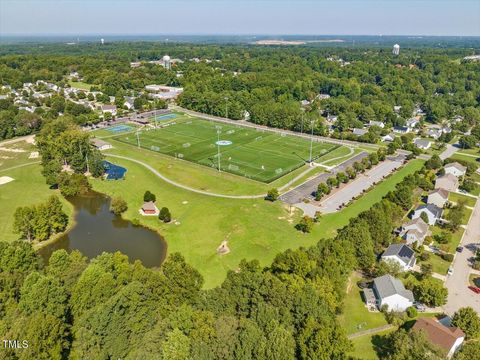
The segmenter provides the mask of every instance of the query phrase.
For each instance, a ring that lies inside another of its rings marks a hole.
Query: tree
[[[443,166],[443,162],[437,154],[434,154],[430,159],[426,161],[425,165],[427,169],[432,169],[436,170],[441,168]]]
[[[166,339],[162,346],[162,351],[164,359],[181,360],[186,360],[189,358],[190,350],[190,339],[185,335],[178,329],[175,329],[166,335]]]
[[[150,201],[154,202],[156,201],[156,197],[155,194],[154,194],[147,190],[144,195],[143,198],[144,202],[150,202]]]
[[[478,141],[476,137],[472,135],[467,135],[460,137],[459,142],[460,146],[465,149],[475,148],[477,142]]]
[[[70,175],[66,172],[61,172],[58,178],[58,185],[63,196],[68,197],[72,197],[81,194],[86,194],[91,190],[91,186],[88,181],[87,177],[82,174],[77,174],[75,173]]]
[[[338,185],[338,181],[336,177],[331,177],[329,178],[328,178],[326,182],[327,184],[330,188],[334,187]]]
[[[15,233],[19,233],[21,237],[30,241],[34,239],[34,233],[35,223],[34,212],[33,208],[27,206],[25,207],[20,207],[15,210],[14,217],[14,221],[13,228]]]
[[[338,184],[339,183],[347,183],[349,181],[349,177],[343,172],[338,172],[336,176]]]
[[[298,230],[304,233],[309,233],[313,227],[314,223],[314,220],[308,216],[303,216],[295,227]]]
[[[277,200],[279,196],[279,193],[277,189],[275,188],[271,188],[267,193],[265,200],[271,201],[273,202]]]
[[[319,201],[325,194],[329,194],[331,191],[330,187],[326,184],[322,182],[318,185],[316,193],[316,200]]]
[[[171,215],[169,209],[165,207],[162,207],[159,213],[159,219],[166,223],[169,223],[171,220]]]
[[[357,176],[356,172],[352,167],[348,167],[346,170],[346,173],[350,179],[355,179],[356,175]]]
[[[430,263],[422,263],[420,267],[421,269],[421,273],[423,278],[426,279],[432,275],[433,271],[433,265]]]
[[[378,342],[382,344],[378,352],[380,358],[390,360],[424,360],[426,359],[425,355],[428,354],[428,359],[439,360],[444,358],[443,350],[440,349],[431,344],[424,333],[419,331],[411,331],[407,332],[403,329],[400,329],[382,337],[382,339],[378,339]]]
[[[120,197],[115,197],[113,198],[112,198],[110,206],[110,211],[117,215],[119,215],[125,212],[128,208],[127,202],[122,198]]]
[[[469,339],[477,338],[480,334],[480,318],[477,312],[473,308],[469,307],[465,307],[459,309],[453,316],[452,321],[452,325],[458,327],[463,330]]]
[[[435,307],[444,305],[446,302],[448,291],[447,289],[443,287],[443,284],[431,278],[420,281],[415,287],[414,285],[414,290],[415,298],[419,301],[429,306]]]
[[[473,193],[478,187],[477,183],[473,180],[469,178],[465,178],[460,186],[460,190],[461,189],[468,192]]]
[[[445,218],[449,221],[448,225],[453,231],[457,231],[459,229],[460,225],[462,225],[465,212],[465,205],[463,202],[459,202],[458,204],[451,208],[450,208],[448,213]]]

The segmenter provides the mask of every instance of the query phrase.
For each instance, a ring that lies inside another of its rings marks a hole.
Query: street
[[[464,248],[463,252],[457,253],[453,262],[453,274],[447,277],[445,284],[449,292],[447,304],[443,308],[447,314],[451,316],[455,312],[460,308],[470,306],[480,314],[480,294],[476,294],[468,288],[469,282],[469,276],[472,270],[467,260],[474,255],[474,251],[475,245],[480,247],[480,201],[477,202],[461,243]]]

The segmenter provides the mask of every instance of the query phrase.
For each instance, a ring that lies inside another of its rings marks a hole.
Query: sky
[[[273,35],[278,34],[345,35],[447,35],[480,36],[480,0],[81,0],[0,0],[0,36],[11,35],[137,35],[160,34],[194,35],[249,34]]]

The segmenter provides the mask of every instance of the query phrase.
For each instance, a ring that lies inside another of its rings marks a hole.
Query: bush
[[[279,196],[279,193],[277,189],[275,188],[268,190],[266,197],[265,195],[265,200],[271,201],[273,202],[277,200]]]
[[[147,190],[144,194],[143,200],[145,201],[143,202],[151,202],[149,201],[155,202],[156,200],[156,195]]]
[[[125,200],[120,197],[116,197],[112,199],[110,206],[110,211],[117,215],[119,215],[125,212],[128,208],[128,206]]]
[[[430,256],[430,253],[425,251],[423,252],[419,255],[419,259],[422,261],[426,261],[429,260]]]
[[[171,214],[168,208],[164,207],[162,207],[159,213],[159,219],[166,223],[170,222],[171,220]]]
[[[443,253],[445,254],[441,254],[441,258],[446,261],[451,262],[453,261],[454,257],[454,255],[449,253]]]
[[[309,233],[313,227],[314,221],[313,219],[307,216],[303,216],[300,221],[295,227],[296,229],[305,233]]]
[[[410,318],[415,318],[418,314],[418,312],[416,308],[412,306],[411,306],[406,309],[407,316]]]

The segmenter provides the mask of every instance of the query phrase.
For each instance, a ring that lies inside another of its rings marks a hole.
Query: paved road
[[[356,161],[361,161],[364,157],[368,156],[368,153],[362,152],[340,164],[331,170],[331,172],[323,173],[320,174],[313,179],[309,180],[284,194],[280,196],[280,200],[291,205],[299,203],[306,198],[312,198],[319,184],[326,181],[330,177],[338,172],[343,171],[348,167],[352,165]]]
[[[453,262],[453,274],[447,277],[445,284],[449,292],[447,304],[443,308],[448,315],[452,315],[457,310],[462,307],[470,306],[480,314],[480,295],[473,292],[466,287],[469,285],[469,275],[472,269],[467,260],[473,256],[475,247],[480,247],[480,201],[477,200],[476,205],[469,222],[466,230],[460,244],[465,247],[462,253],[457,253]]]
[[[447,144],[446,148],[439,156],[441,160],[444,160],[450,157],[456,152],[460,149],[458,144]]]
[[[118,158],[134,162],[141,165],[151,171],[155,175],[159,178],[172,185],[183,189],[189,191],[204,195],[222,198],[239,199],[252,199],[261,198],[265,197],[265,194],[253,195],[230,195],[214,193],[209,192],[196,189],[190,187],[176,182],[164,176],[151,166],[139,160],[124,156],[112,154],[104,154],[108,157]]]
[[[311,135],[304,133],[300,133],[288,130],[273,128],[256,124],[243,120],[233,120],[197,112],[193,111],[178,106],[172,105],[171,109],[183,112],[192,116],[193,116],[213,121],[221,122],[246,127],[257,129],[262,131],[266,131],[283,134],[282,133],[304,138],[310,139]],[[366,146],[375,149],[379,148],[380,146],[376,144],[364,143],[353,141],[346,140],[336,139],[314,135],[313,137],[315,142],[325,142],[334,144],[338,145],[353,146]]]

